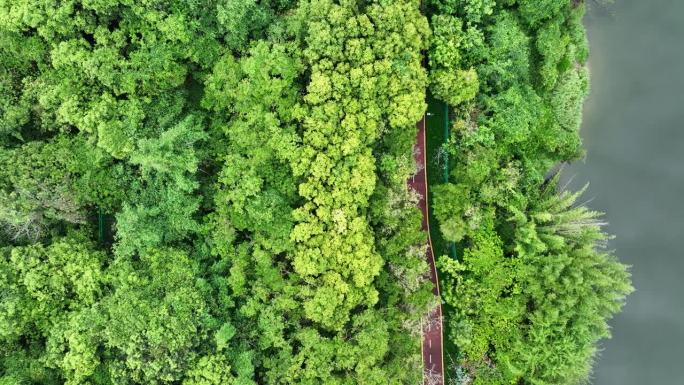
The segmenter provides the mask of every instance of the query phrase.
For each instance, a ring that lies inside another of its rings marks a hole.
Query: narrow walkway
[[[437,298],[438,306],[431,311],[422,321],[422,352],[424,368],[424,385],[444,385],[442,317],[441,301],[439,291],[439,285],[429,229],[427,179],[426,144],[426,133],[425,118],[416,124],[418,129],[417,138],[417,143],[414,149],[414,156],[419,172],[409,180],[409,186],[421,196],[418,204],[423,214],[422,229],[427,233],[428,245],[426,257],[430,267],[430,278],[434,286],[433,293]]]

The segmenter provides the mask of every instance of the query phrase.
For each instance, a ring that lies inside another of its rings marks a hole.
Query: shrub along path
[[[422,229],[427,232],[428,245],[426,255],[430,268],[430,278],[434,285],[433,292],[437,299],[437,305],[427,316],[423,322],[422,352],[424,367],[424,385],[440,385],[444,384],[442,317],[441,301],[439,291],[439,285],[430,234],[430,228],[428,212],[427,176],[425,116],[418,124],[417,143],[414,149],[414,156],[419,170],[409,181],[409,186],[418,193],[420,198],[418,204],[423,214]]]

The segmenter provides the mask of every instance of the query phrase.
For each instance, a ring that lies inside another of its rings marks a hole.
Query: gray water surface
[[[622,261],[632,266],[633,283],[637,291],[631,295],[623,312],[612,321],[613,338],[602,343],[603,351],[596,364],[592,383],[598,385],[684,385],[684,13],[684,0],[617,0],[608,13],[596,7],[591,8],[585,20],[591,45],[590,66],[592,77],[592,90],[585,107],[582,135],[587,153],[586,160],[566,169],[565,177],[574,176],[571,186],[577,188],[590,181],[590,186],[584,198],[593,200],[588,204],[594,209],[606,212],[609,223],[607,230],[618,237],[610,244]]]

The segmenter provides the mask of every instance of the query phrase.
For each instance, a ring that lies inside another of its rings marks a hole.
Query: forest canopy
[[[627,269],[606,248],[599,214],[575,203],[578,194],[558,189],[554,166],[581,157],[580,118],[589,85],[583,2],[572,0],[193,0],[66,0],[0,0],[0,384],[134,385],[139,384],[217,385],[222,384],[382,385],[422,383],[421,322],[430,309],[442,302],[449,346],[446,378],[455,384],[575,384],[587,379],[599,339],[609,335],[607,320],[620,309],[631,288]],[[458,246],[458,258],[439,257],[442,298],[433,297],[417,195],[406,182],[419,171],[414,159],[416,123],[424,117],[428,94],[450,106],[451,136],[443,149],[452,160],[448,182],[431,187],[438,232]]]

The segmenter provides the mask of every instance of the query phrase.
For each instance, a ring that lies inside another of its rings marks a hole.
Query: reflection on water
[[[609,14],[592,8],[586,18],[591,48],[592,92],[586,105],[582,133],[587,151],[586,160],[566,169],[566,177],[575,176],[570,186],[577,188],[590,181],[590,187],[585,196],[592,208],[606,212],[610,224],[607,230],[618,237],[610,244],[622,261],[632,265],[633,281],[636,292],[630,296],[625,311],[613,320],[613,339],[603,343],[603,351],[596,364],[593,384],[600,385],[684,385],[684,223],[684,0],[617,0]]]

